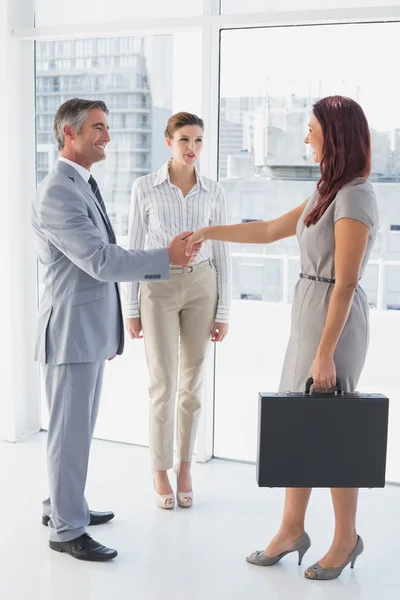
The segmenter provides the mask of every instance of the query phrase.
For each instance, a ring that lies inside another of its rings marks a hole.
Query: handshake
[[[168,247],[170,265],[186,267],[193,261],[199,252],[203,244],[203,240],[196,242],[194,240],[194,232],[188,231],[180,234],[173,238]]]

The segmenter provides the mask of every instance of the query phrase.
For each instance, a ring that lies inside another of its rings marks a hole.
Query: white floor
[[[258,489],[254,466],[215,460],[205,465],[194,464],[195,504],[191,510],[177,509],[169,513],[154,506],[149,473],[148,449],[101,441],[94,441],[87,492],[93,510],[115,510],[116,518],[112,523],[89,529],[94,538],[120,551],[117,559],[106,564],[86,563],[49,550],[47,543],[47,530],[40,524],[42,496],[46,493],[45,456],[45,434],[40,434],[25,442],[16,444],[0,443],[0,474],[1,478],[0,513],[2,522],[0,544],[0,600],[109,600],[220,600],[275,599],[389,600],[397,598],[400,585],[400,487],[388,487],[383,490],[366,490],[361,492],[358,529],[364,538],[365,550],[352,572],[348,567],[337,581],[315,582],[304,580],[303,569],[320,558],[329,545],[332,531],[332,517],[328,490],[315,490],[310,504],[307,528],[313,542],[302,567],[298,567],[295,555],[288,556],[277,566],[266,568],[249,565],[244,561],[246,554],[265,545],[280,521],[283,490]]]

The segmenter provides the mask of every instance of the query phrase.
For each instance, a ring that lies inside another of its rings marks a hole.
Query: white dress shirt
[[[213,180],[200,175],[195,167],[196,183],[190,192],[184,197],[182,191],[170,182],[169,171],[170,162],[166,162],[157,172],[136,179],[132,186],[127,245],[129,249],[154,249],[167,246],[175,236],[185,231],[194,231],[205,226],[226,224],[225,194],[221,185]],[[216,269],[218,292],[218,303],[215,321],[228,323],[231,297],[231,261],[228,243],[206,240],[192,264],[211,259]],[[138,300],[139,282],[123,284],[124,310],[126,318],[139,317],[140,313]]]
[[[78,164],[62,156],[59,156],[59,160],[68,164],[75,168],[84,180],[88,183],[89,179],[91,175],[90,171]]]

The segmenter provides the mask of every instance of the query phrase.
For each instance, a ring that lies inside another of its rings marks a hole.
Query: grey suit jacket
[[[32,205],[31,219],[36,241],[39,265],[43,283],[43,290],[40,300],[35,349],[35,360],[49,364],[56,364],[100,361],[109,358],[110,322],[116,323],[115,310],[119,311],[118,320],[120,328],[118,354],[122,354],[124,341],[118,281],[165,280],[169,278],[169,257],[167,248],[148,251],[126,250],[116,245],[114,233],[89,185],[71,165],[58,160],[54,169],[39,186],[36,198]]]

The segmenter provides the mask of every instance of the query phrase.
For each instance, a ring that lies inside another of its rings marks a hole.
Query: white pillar
[[[14,441],[38,431],[40,427],[40,413],[38,367],[32,360],[36,313],[36,261],[29,219],[30,205],[35,189],[35,146],[34,45],[32,41],[13,40],[12,30],[19,27],[32,27],[34,23],[33,0],[0,0],[0,79],[1,83],[0,106],[1,123],[0,168],[1,193],[0,206],[0,431],[0,439]]]
[[[202,106],[200,114],[204,120],[206,144],[201,158],[201,173],[216,180],[218,172],[218,98],[219,64],[216,58],[219,51],[219,29],[215,26],[204,26],[202,30]],[[213,344],[206,365],[206,369],[202,411],[200,415],[196,449],[196,461],[201,462],[207,462],[213,457],[214,424],[215,382],[215,366],[217,358],[218,344]],[[219,0],[203,0],[203,16],[217,16],[219,12]]]

